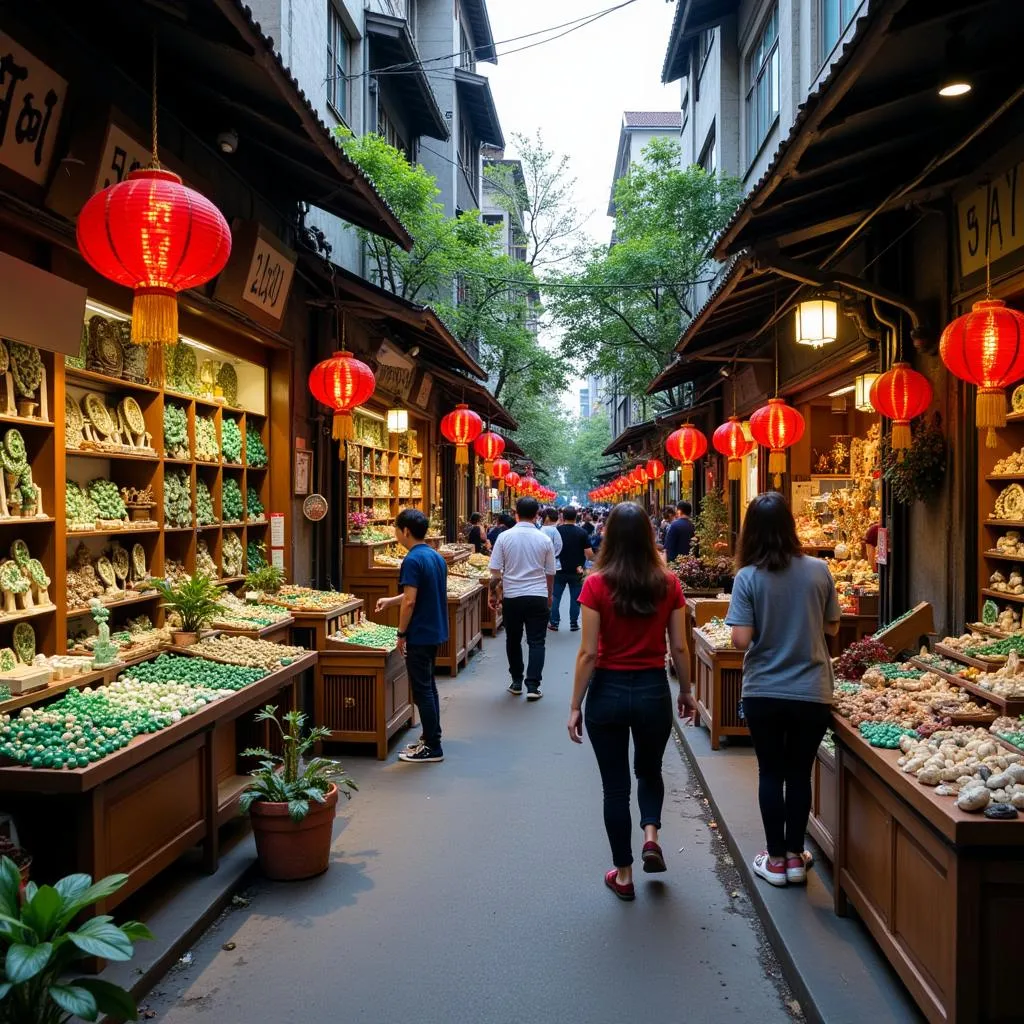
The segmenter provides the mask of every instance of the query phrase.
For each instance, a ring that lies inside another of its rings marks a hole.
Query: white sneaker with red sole
[[[773,886],[782,887],[787,886],[787,874],[785,862],[776,864],[771,863],[767,851],[763,851],[754,857],[752,865],[755,874]]]

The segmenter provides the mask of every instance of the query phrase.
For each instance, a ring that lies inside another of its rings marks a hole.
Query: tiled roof
[[[624,111],[624,126],[634,128],[681,128],[681,111]]]

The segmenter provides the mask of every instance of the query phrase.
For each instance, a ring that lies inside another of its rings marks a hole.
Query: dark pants
[[[432,751],[441,752],[441,731],[439,707],[439,698],[434,671],[437,645],[412,645],[407,645],[406,664],[414,701],[421,719],[423,742]]]
[[[522,638],[525,627],[528,650],[528,661],[525,671],[525,680],[528,690],[537,688],[541,682],[545,658],[545,632],[548,619],[548,603],[546,597],[526,597],[504,598],[502,605],[509,670],[512,680],[520,683],[524,681],[524,664],[522,648]]]
[[[766,836],[767,850],[771,857],[783,857],[787,852],[798,853],[803,851],[806,828],[811,805],[811,777],[816,753],[831,719],[831,706],[825,703],[776,698],[744,697],[743,702],[744,715],[750,731],[759,766],[759,803]]]
[[[585,707],[585,723],[600,769],[604,794],[604,818],[615,867],[632,865],[630,797],[629,738],[632,733],[634,748],[633,770],[637,778],[637,793],[641,816],[641,828],[652,824],[660,829],[664,793],[662,758],[671,733],[673,708],[667,677],[663,669],[628,671],[597,669],[588,690]]]
[[[578,600],[583,586],[583,577],[575,572],[566,572],[558,571],[555,576],[554,581],[553,600],[550,615],[550,623],[557,627],[560,623],[560,606],[564,592],[568,588],[570,597],[569,606],[570,627],[575,627],[579,625],[580,608]]]

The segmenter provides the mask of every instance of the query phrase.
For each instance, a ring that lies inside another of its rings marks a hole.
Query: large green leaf
[[[18,917],[19,912],[21,879],[19,869],[9,857],[0,858],[0,913],[9,917]]]
[[[58,920],[63,905],[63,901],[58,891],[53,887],[43,885],[36,892],[26,903],[22,909],[22,918],[25,923],[34,930],[40,938],[46,938],[50,936]]]
[[[288,808],[290,817],[295,821],[301,821],[309,814],[309,804],[308,800],[297,799],[288,801]]]
[[[130,959],[134,951],[131,939],[117,926],[109,923],[99,923],[88,921],[77,931],[68,933],[68,938],[78,949],[87,954],[115,961],[124,961]]]
[[[133,1021],[138,1019],[138,1012],[134,998],[125,990],[109,982],[100,979],[84,978],[77,978],[73,984],[87,990],[93,995],[100,1012],[111,1016],[122,1021]]]
[[[106,877],[89,886],[77,895],[75,899],[66,902],[61,914],[59,923],[62,927],[67,925],[81,910],[112,895],[120,889],[128,880],[128,874],[117,874]]]
[[[55,884],[55,888],[64,900],[68,902],[76,902],[88,890],[92,883],[92,876],[82,873],[67,875]]]
[[[7,996],[13,987],[12,983],[6,982],[2,982],[0,985],[0,1003]]]
[[[50,960],[53,948],[49,942],[45,942],[38,945],[32,946],[20,943],[14,943],[8,948],[5,963],[5,972],[7,981],[16,984],[20,984],[33,978],[46,967]]]
[[[79,1017],[86,1021],[95,1021],[98,1016],[98,1006],[93,994],[85,988],[77,985],[51,985],[48,990],[50,996],[59,1007],[69,1013]]]
[[[129,921],[120,926],[122,932],[128,936],[133,942],[146,940],[151,941],[156,938],[146,925],[137,921]]]

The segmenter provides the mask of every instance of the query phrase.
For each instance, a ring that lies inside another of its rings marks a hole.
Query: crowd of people
[[[629,501],[604,512],[567,506],[543,509],[533,497],[523,497],[487,529],[479,512],[470,516],[464,536],[477,552],[489,554],[488,604],[503,614],[509,680],[506,692],[532,703],[543,698],[546,633],[560,630],[564,595],[568,591],[569,631],[582,631],[569,704],[568,733],[575,744],[588,735],[602,780],[605,824],[614,864],[604,883],[620,900],[634,900],[630,762],[630,739],[643,839],[640,859],[645,873],[668,869],[659,839],[664,793],[661,764],[672,729],[673,706],[667,668],[670,660],[679,686],[674,708],[681,719],[691,722],[697,717],[684,624],[685,595],[667,564],[692,552],[695,531],[690,503],[684,501],[656,515]],[[737,571],[727,620],[735,648],[745,651],[742,705],[759,765],[759,799],[767,848],[754,859],[753,871],[771,885],[803,884],[811,859],[804,847],[814,756],[828,723],[834,679],[825,637],[838,631],[840,612],[832,578],[824,562],[803,554],[789,506],[779,493],[756,496],[747,509],[737,547]],[[377,610],[400,605],[399,643],[422,724],[422,736],[398,756],[408,763],[435,763],[443,760],[438,694],[433,668],[438,645],[447,641],[446,563],[424,542],[428,521],[421,511],[404,510],[395,521],[395,537],[408,551],[400,575],[401,595],[377,602]]]

